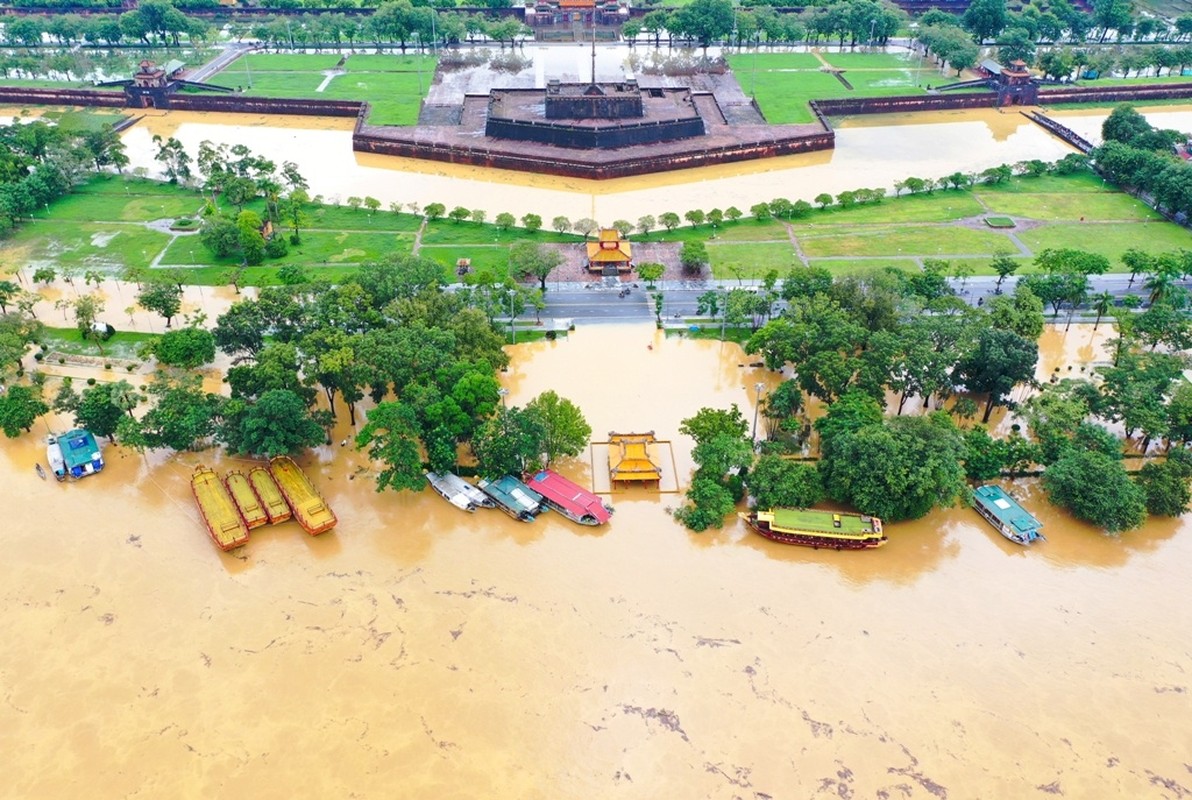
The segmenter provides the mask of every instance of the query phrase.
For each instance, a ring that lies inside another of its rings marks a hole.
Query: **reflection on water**
[[[202,531],[187,487],[191,465],[203,461],[223,470],[239,462],[208,453],[144,457],[113,447],[103,474],[66,486],[34,477],[41,446],[30,435],[0,447],[0,476],[9,499],[0,538],[5,558],[0,744],[6,755],[7,796],[73,797],[83,774],[91,796],[430,797],[813,797],[1020,797],[1044,790],[1073,797],[1160,797],[1185,784],[1190,617],[1185,590],[1192,538],[1184,521],[1159,522],[1116,539],[1099,534],[1045,505],[1035,483],[1014,486],[1045,523],[1048,541],[1031,549],[1013,547],[967,509],[939,511],[916,523],[892,526],[890,546],[866,553],[820,552],[771,544],[734,523],[703,536],[683,531],[663,511],[676,499],[633,493],[604,530],[585,531],[549,513],[530,526],[493,512],[465,515],[431,494],[375,494],[364,456],[337,443],[350,433],[343,419],[333,441],[300,460],[341,518],[335,532],[311,539],[293,523],[262,529],[236,554],[220,554]],[[755,372],[734,345],[661,339],[647,326],[585,326],[566,340],[517,346],[505,384],[518,405],[549,386],[580,404],[598,437],[611,428],[640,427],[677,440],[678,421],[702,406],[735,403],[750,418]],[[689,444],[678,441],[681,469],[690,469]],[[592,468],[579,462],[566,470],[579,478]]]
[[[838,123],[836,150],[832,151],[599,182],[355,153],[350,150],[352,120],[318,118],[176,112],[151,115],[123,134],[132,163],[158,173],[152,135],[177,136],[193,154],[204,139],[232,144],[241,143],[277,161],[296,160],[311,184],[311,192],[342,202],[349,196],[373,196],[384,203],[439,202],[500,213],[582,216],[608,221],[618,217],[633,220],[645,214],[734,205],[746,211],[752,204],[778,196],[811,201],[817,194],[866,187],[888,186],[908,176],[939,177],[956,171],[971,172],[1028,159],[1056,160],[1072,149],[1018,113],[987,110],[853,117]],[[1099,127],[1105,111],[1063,112],[1065,123],[1082,132],[1082,126]],[[1165,110],[1154,119],[1171,126],[1192,130],[1192,110]]]

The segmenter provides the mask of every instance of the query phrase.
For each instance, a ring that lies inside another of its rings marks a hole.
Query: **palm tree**
[[[1114,305],[1114,298],[1112,294],[1107,291],[1104,291],[1095,295],[1092,299],[1093,303],[1093,307],[1097,314],[1096,320],[1094,326],[1094,331],[1098,327],[1100,320]]]
[[[140,402],[147,398],[124,379],[111,385],[110,392],[110,399],[111,403],[128,414],[130,418],[134,418],[133,409]]]

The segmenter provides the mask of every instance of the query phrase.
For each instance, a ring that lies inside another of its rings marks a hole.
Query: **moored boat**
[[[286,456],[277,456],[270,461],[270,471],[293,513],[294,517],[309,535],[317,535],[332,529],[338,523],[334,513],[310,482],[305,474],[292,459]]]
[[[199,465],[192,473],[191,488],[201,515],[212,540],[221,550],[228,551],[246,543],[249,538],[249,531],[226,487],[209,467]]]
[[[480,479],[477,487],[494,501],[497,507],[516,519],[526,522],[531,522],[542,512],[546,510],[543,496],[512,475],[504,475],[494,480]]]
[[[56,436],[51,435],[47,437],[47,460],[54,475],[57,481],[61,482],[65,480],[67,474],[65,462],[61,446]]]
[[[1044,540],[1041,530],[1043,524],[997,485],[982,485],[973,492],[973,505],[976,511],[1006,538],[1018,544],[1029,545],[1037,540]]]
[[[547,506],[557,511],[576,523],[594,526],[606,523],[611,519],[614,509],[604,504],[600,497],[549,469],[544,469],[526,477],[525,484],[540,494]]]
[[[97,473],[103,469],[105,464],[99,444],[92,433],[84,429],[76,429],[63,434],[58,441],[65,464],[67,474],[74,479]]]
[[[428,472],[424,475],[433,490],[457,508],[469,512],[473,512],[480,507],[493,508],[497,507],[493,500],[474,486],[453,473],[444,473]]]
[[[261,502],[271,524],[277,524],[291,519],[292,512],[275,480],[267,468],[263,467],[255,467],[248,472],[248,479]]]
[[[249,531],[268,523],[269,519],[261,503],[252,486],[244,474],[238,470],[232,470],[225,476],[224,483],[237,507]]]
[[[884,545],[888,539],[883,532],[882,521],[877,517],[853,513],[807,509],[779,508],[738,514],[742,520],[762,536],[780,543],[827,549],[871,549]]]

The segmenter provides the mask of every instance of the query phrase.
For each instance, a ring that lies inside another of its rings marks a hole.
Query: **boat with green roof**
[[[1038,540],[1045,540],[1041,532],[1042,523],[997,485],[982,485],[973,492],[973,505],[976,511],[1006,538],[1018,544],[1029,545]]]
[[[887,541],[880,518],[862,514],[825,510],[785,508],[770,509],[738,514],[752,528],[762,536],[777,542],[802,546],[841,550],[850,549],[870,549],[883,546]]]

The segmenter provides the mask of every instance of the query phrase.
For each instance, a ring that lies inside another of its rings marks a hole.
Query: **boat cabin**
[[[1019,544],[1027,545],[1044,538],[1041,532],[1042,523],[997,485],[986,485],[977,488],[974,492],[973,499],[974,508],[1007,539]]]

